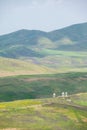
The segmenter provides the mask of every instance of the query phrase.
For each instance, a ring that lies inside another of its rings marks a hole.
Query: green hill
[[[87,27],[87,23],[81,23],[83,24],[78,24],[74,25],[61,29],[50,32],[45,32],[37,30],[21,30],[8,34],[0,36],[0,56],[3,57],[8,58],[19,59],[29,61],[31,60],[33,64],[36,64],[44,66],[52,69],[53,68],[60,70],[64,68],[64,69],[71,68],[86,68],[87,66]]]
[[[37,30],[21,30],[8,34],[0,36],[0,56],[11,57],[16,58],[20,56],[31,56],[32,54],[32,57],[36,55],[37,56],[35,57],[41,56],[43,56],[37,53],[39,52],[36,53],[34,49],[37,48],[41,49],[42,47],[45,48],[50,48],[58,50],[75,51],[87,51],[87,23],[81,23],[83,24],[78,24],[74,25],[61,29],[50,32],[45,32]],[[17,56],[16,54],[19,50],[20,55]],[[23,54],[23,50],[24,48],[24,52]],[[29,53],[28,51],[29,48]],[[33,48],[33,52],[32,50]]]
[[[27,76],[29,75],[21,76],[6,77],[0,78],[0,101],[7,101],[23,99],[32,99],[43,98],[52,97],[52,93],[53,95],[54,91],[57,95],[58,97],[63,91],[65,92],[67,91],[69,95],[77,93],[86,92],[87,92],[87,74],[86,72],[82,73],[78,72],[80,73],[65,73],[57,74],[37,75],[33,75]]]
[[[29,56],[27,57],[31,56],[29,57],[33,56],[32,57],[36,56],[37,57],[41,55],[32,50],[32,45],[35,45],[37,43],[37,39],[40,37],[44,36],[45,34],[45,32],[34,30],[18,30],[20,31],[13,32],[13,33],[1,36],[0,37],[0,56],[2,56],[12,58],[18,58],[24,56]]]
[[[87,130],[87,104],[84,103],[86,103],[85,100],[87,100],[87,93],[83,93],[81,94],[68,97],[73,101],[69,102],[66,100],[69,98],[64,99],[60,97],[54,98],[50,98],[34,100],[22,100],[10,102],[6,102],[0,103],[0,130],[9,130],[7,129],[14,130],[54,130]],[[85,105],[79,104],[78,104],[80,97],[81,99]]]
[[[40,74],[51,73],[55,70],[53,70],[41,65],[37,65],[31,62],[31,60],[27,62],[27,61],[18,60],[18,59],[5,58],[1,57],[0,60],[0,77],[6,76],[17,75],[23,75],[28,74],[26,75],[36,74]]]

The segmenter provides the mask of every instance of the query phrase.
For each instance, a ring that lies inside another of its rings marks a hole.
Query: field
[[[79,52],[71,51],[61,51],[48,49],[43,49],[40,51],[39,49],[39,52],[44,54],[45,55],[56,55],[69,56],[82,57],[86,57],[87,56],[87,52],[77,51]]]
[[[83,92],[82,94],[69,96],[70,97],[64,98],[60,97],[52,98],[29,100],[21,100],[10,102],[6,102],[0,103],[0,129],[3,130],[11,130],[50,130],[87,130],[87,102],[84,101],[87,101],[87,93],[85,93],[85,98],[82,98],[84,94]],[[78,104],[80,97],[84,103],[84,105],[82,105]],[[68,98],[70,100],[71,98],[71,102],[68,102]]]
[[[11,76],[5,77],[0,77],[0,130],[87,130],[87,72],[70,72],[68,73],[48,74],[28,75]],[[61,97],[61,92],[68,92],[68,97]],[[54,91],[56,94],[56,98],[52,98]]]
[[[18,59],[6,58],[0,57],[0,77],[5,76],[18,75],[22,75],[39,74],[49,74],[58,73],[75,72],[87,72],[87,52],[83,52],[81,51],[77,52],[73,51],[62,51],[47,49],[42,49],[38,50],[36,47],[31,49],[35,49],[33,50],[38,51],[41,55],[45,55],[42,57],[23,57],[23,56],[16,58]]]
[[[67,91],[69,95],[77,93],[86,92],[87,92],[87,73],[85,72],[78,72],[76,73],[72,72],[70,73],[65,73],[55,74],[33,75],[16,76],[2,77],[0,79],[0,101],[9,101],[23,99],[30,99],[45,98],[49,98],[53,96],[51,95],[55,92],[57,96],[60,96],[63,91],[65,92]]]
[[[0,77],[8,76],[17,75],[23,75],[27,74],[25,75],[36,74],[41,74],[52,73],[53,70],[49,68],[42,65],[37,65],[31,62],[31,60],[27,62],[28,61],[17,60],[19,59],[4,58],[0,57]]]

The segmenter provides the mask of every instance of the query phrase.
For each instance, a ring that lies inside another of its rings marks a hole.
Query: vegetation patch
[[[71,103],[69,104],[66,99],[62,99],[61,97],[57,97],[57,98],[37,99],[31,100],[23,100],[19,101],[7,102],[0,103],[0,106],[4,105],[4,107],[1,107],[0,110],[0,128],[1,130],[5,129],[9,129],[11,128],[19,130],[27,130],[31,129],[34,130],[47,130],[60,129],[65,130],[69,129],[74,130],[86,130],[87,128],[87,110],[79,109],[75,107],[74,107],[76,104]],[[71,97],[73,101],[74,103],[74,98]],[[62,101],[62,105],[61,103]],[[71,105],[75,105],[73,106]],[[78,97],[79,99],[79,96]]]

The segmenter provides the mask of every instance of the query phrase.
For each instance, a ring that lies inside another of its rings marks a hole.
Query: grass
[[[5,76],[18,75],[22,75],[39,74],[56,73],[61,73],[73,71],[74,72],[79,72],[86,71],[87,73],[87,56],[87,52],[83,52],[77,51],[79,52],[65,51],[58,51],[54,49],[55,50],[47,49],[41,49],[41,47],[38,51],[38,48],[34,47],[32,49],[39,52],[41,55],[45,55],[42,57],[26,57],[21,56],[16,59],[6,58],[0,57],[0,77]],[[44,41],[44,39],[41,40],[43,41],[42,44]],[[50,41],[49,42],[51,45]]]
[[[76,97],[76,95],[74,96],[73,94],[74,103],[79,104],[77,105],[87,106],[87,93],[82,94],[84,93],[79,93],[79,95],[78,93]]]
[[[33,60],[32,58],[32,61],[36,60],[35,61],[39,63],[39,64],[43,64],[43,65],[48,67],[51,68],[56,69],[57,72],[62,72],[62,69],[65,73],[67,70],[67,72],[71,70],[72,71],[77,71],[75,70],[79,71],[83,70],[84,72],[84,68],[85,68],[87,72],[87,63],[86,65],[87,61],[87,57],[86,59],[87,55],[87,52],[82,52],[78,51],[78,52],[73,51],[75,52],[69,51],[62,51],[47,49],[43,49],[43,48],[39,50],[38,49],[39,53],[40,53],[47,56],[40,58],[36,58]]]
[[[37,75],[26,75],[3,77],[0,78],[0,126],[0,130],[4,130],[8,129],[13,130],[13,129],[22,130],[87,130],[87,85],[87,73],[85,72],[73,72],[69,73],[51,74],[47,74],[41,75],[43,74]],[[73,94],[68,98],[72,100],[69,102],[66,100],[67,98],[55,97],[57,98],[51,98],[54,91],[58,97],[59,96],[60,96],[62,91],[66,92],[67,90],[68,94],[68,95]],[[11,102],[6,102],[6,101],[10,101]],[[81,93],[84,92],[86,93]],[[77,93],[79,94],[74,94]]]
[[[72,51],[63,51],[55,50],[47,49],[43,49],[42,48],[41,53],[44,53],[48,55],[56,55],[69,56],[82,57],[86,57],[87,56],[87,52],[84,52],[80,51],[82,52],[78,51],[80,52]]]
[[[33,75],[15,76],[8,77],[4,77],[0,78],[0,101],[9,101],[22,99],[26,99],[49,98],[53,96],[51,95],[55,92],[57,96],[62,95],[60,94],[64,91],[65,92],[67,91],[69,95],[72,94],[84,92],[87,92],[87,73],[85,72],[81,73],[81,72],[74,73],[70,72],[72,73],[63,73],[57,74]]]
[[[29,100],[22,100],[10,102],[6,102],[0,103],[0,129],[13,128],[19,129],[22,130],[53,130],[53,129],[57,130],[61,129],[64,130],[72,129],[70,130],[86,130],[87,128],[87,110],[79,109],[72,107],[72,104],[68,105],[66,100],[61,98],[57,98],[53,99],[54,98],[47,98],[49,99]],[[62,103],[64,105],[61,105],[61,101]],[[74,101],[74,97],[72,100]],[[79,99],[79,96],[75,96],[78,97]]]
[[[0,58],[0,77],[14,75],[21,75],[22,73],[22,75],[26,74],[30,75],[28,74],[41,74],[50,73],[54,70],[52,70],[44,66],[40,65],[36,65],[30,61],[26,62],[28,61],[16,60],[18,59],[4,58]]]

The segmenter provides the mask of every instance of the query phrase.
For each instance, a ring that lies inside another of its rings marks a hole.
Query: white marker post
[[[53,98],[57,97],[56,96],[55,92],[54,94],[53,92]]]
[[[64,99],[64,92],[62,92],[62,96]]]

